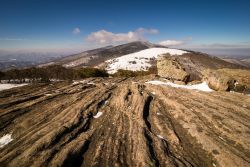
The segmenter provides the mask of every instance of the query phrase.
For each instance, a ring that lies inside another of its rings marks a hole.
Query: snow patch
[[[4,147],[6,145],[12,141],[13,139],[11,137],[12,134],[7,134],[3,136],[0,138],[0,148]]]
[[[99,118],[103,113],[104,112],[99,112],[94,116],[92,117],[96,118]]]
[[[15,87],[19,87],[27,85],[28,84],[0,84],[0,91],[13,88]]]
[[[159,139],[164,139],[164,137],[160,135],[157,135],[157,137],[161,138]]]
[[[84,84],[87,82],[85,80],[81,80],[81,81],[78,82]]]
[[[229,91],[229,92],[234,94],[238,94],[241,95],[239,94],[243,95],[250,96],[250,94],[246,94],[238,92],[233,91]]]
[[[76,85],[80,83],[79,81],[75,81],[71,84],[74,85]]]
[[[182,88],[187,89],[198,90],[208,92],[214,91],[213,90],[209,88],[208,84],[205,82],[199,84],[189,85],[180,85],[169,82],[164,82],[155,80],[153,81],[149,81],[145,83],[147,83],[157,85],[165,85],[177,88]]]
[[[138,82],[132,81],[133,84],[138,84]]]
[[[85,80],[81,80],[79,81],[75,81],[71,84],[74,85],[76,85],[82,83],[80,84],[85,84],[87,82]]]
[[[74,62],[73,62],[66,64],[63,66],[68,68],[69,67],[74,67],[78,65]]]
[[[218,137],[222,140],[224,140],[224,138],[220,136]]]
[[[160,55],[165,53],[169,53],[171,55],[181,55],[188,52],[182,50],[165,48],[150,48],[141,51],[125,55],[118,58],[111,59],[106,61],[108,63],[108,67],[105,69],[107,70],[109,74],[113,74],[118,71],[118,69],[128,70],[135,71],[144,71],[148,70],[149,67],[151,67],[150,60],[154,60],[155,59]]]
[[[53,78],[48,80],[52,81],[50,82],[57,82],[62,81],[64,80],[58,79]]]
[[[86,84],[91,85],[95,85],[95,83],[93,82],[89,82]]]

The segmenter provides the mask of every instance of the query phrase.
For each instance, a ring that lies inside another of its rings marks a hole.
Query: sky
[[[109,45],[116,45],[133,41],[142,40],[160,44],[171,47],[178,48],[184,48],[196,50],[206,50],[206,52],[216,52],[217,49],[224,54],[223,50],[235,52],[238,54],[249,54],[250,48],[250,0],[190,0],[150,0],[121,0],[53,0],[0,0],[0,49],[5,50],[65,50],[69,49],[78,50],[84,50]]]

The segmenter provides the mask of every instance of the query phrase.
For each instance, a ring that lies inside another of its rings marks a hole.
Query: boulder
[[[208,86],[212,89],[218,91],[227,91],[234,90],[236,81],[235,79],[222,72],[221,72],[214,70],[207,70],[204,74],[204,81],[205,79],[208,83]]]
[[[165,54],[161,56],[160,56],[157,61],[157,66],[158,74],[159,76],[170,80],[177,81],[187,82],[189,78],[190,75],[189,75],[177,60],[176,57],[172,56],[168,55],[170,54]]]

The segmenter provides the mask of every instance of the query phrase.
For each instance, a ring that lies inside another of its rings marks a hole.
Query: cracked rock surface
[[[235,93],[223,92],[205,92],[148,84],[142,79],[131,79],[119,78],[107,79],[98,78],[94,79],[87,79],[82,82],[61,82],[50,84],[39,84],[26,86],[3,91],[0,94],[0,137],[11,133],[12,141],[0,149],[0,166],[44,167],[49,166],[72,166],[76,167],[107,166],[164,166],[173,167],[177,166],[200,167],[231,167],[240,166],[245,167],[250,166],[250,96]]]

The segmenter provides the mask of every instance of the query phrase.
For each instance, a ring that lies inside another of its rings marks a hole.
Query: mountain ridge
[[[58,60],[48,63],[39,65],[41,68],[41,66],[45,66],[53,64],[61,65],[67,67],[89,66],[95,66],[109,59],[118,57],[131,53],[139,51],[145,49],[155,47],[165,47],[163,46],[143,41],[136,41],[124,44],[123,44],[116,46],[108,46],[100,48],[89,50],[76,54],[57,59]]]
[[[89,67],[92,67],[105,68],[107,65],[106,61],[109,60],[121,57],[122,56],[138,52],[146,49],[153,48],[169,48],[164,46],[143,41],[134,41],[136,42],[132,42],[116,46],[108,46],[100,48],[89,50],[76,54],[71,55],[61,58],[58,59],[48,63],[38,65],[40,66],[38,67],[42,67],[50,65],[61,65],[67,68]],[[209,55],[209,54],[194,51],[185,49],[177,49],[180,50],[186,51],[194,55],[199,55],[202,61],[202,59],[204,55],[206,60],[208,56],[210,59],[211,57],[210,61],[216,61],[220,63],[218,64],[223,64],[227,67],[230,66],[234,68],[249,68],[247,67],[242,65],[242,64],[226,61],[218,57]],[[214,65],[216,63],[210,62]]]

